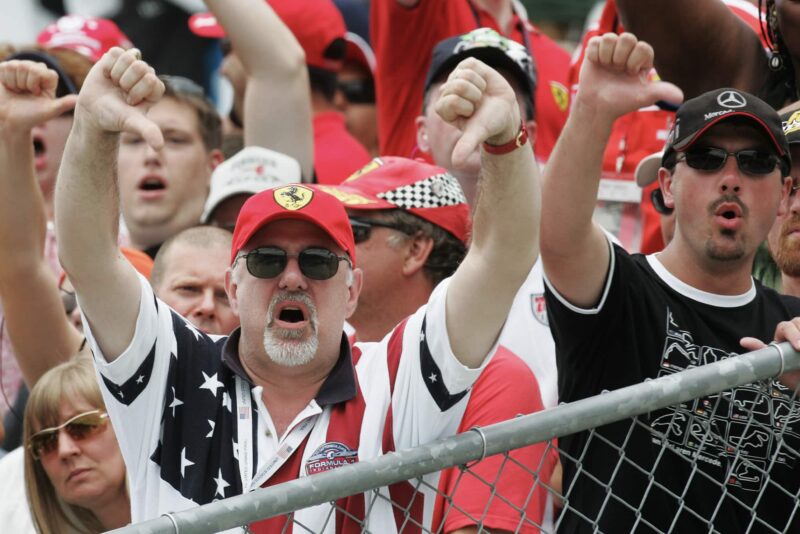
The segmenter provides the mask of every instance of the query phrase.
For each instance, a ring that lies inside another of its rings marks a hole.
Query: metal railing
[[[172,533],[187,534],[215,532],[248,525],[255,522],[365,492],[375,500],[387,498],[377,489],[402,481],[416,481],[416,487],[420,487],[424,475],[455,467],[469,473],[469,463],[536,443],[549,442],[548,448],[558,448],[554,439],[584,433],[587,448],[577,455],[558,449],[566,473],[571,473],[562,493],[530,468],[531,487],[540,486],[553,495],[557,503],[593,531],[603,530],[601,518],[574,507],[583,484],[604,484],[607,496],[598,514],[623,506],[631,509],[634,529],[650,532],[680,529],[681,521],[676,517],[668,528],[660,528],[643,515],[647,497],[665,489],[655,474],[658,465],[638,468],[648,480],[640,509],[612,491],[613,477],[630,467],[624,444],[614,444],[594,429],[633,418],[628,424],[627,438],[640,431],[648,432],[651,440],[664,440],[658,459],[676,452],[676,447],[669,443],[670,432],[660,432],[652,426],[656,421],[640,420],[637,416],[711,396],[748,384],[768,389],[772,378],[784,372],[800,369],[800,356],[787,342],[747,353],[529,415],[467,432],[411,449],[390,453],[373,460],[348,465],[326,472],[131,525],[113,532],[118,534],[145,533]],[[611,467],[612,482],[597,480],[585,464],[591,444],[612,446],[619,457]],[[778,437],[780,444],[764,470],[768,480],[775,464],[797,464],[796,478],[800,479],[800,453]],[[715,530],[714,521],[722,518],[718,515],[709,518],[693,510],[684,493],[669,497],[675,499],[678,512],[705,522],[709,531]],[[522,507],[514,507],[519,510],[518,531],[545,529],[541,518],[528,517]],[[698,458],[684,453],[693,483],[704,478]],[[747,464],[746,454],[739,452],[740,442],[727,444],[726,454]],[[757,516],[750,524],[754,530],[784,531],[789,529],[761,524]],[[715,439],[725,439],[712,434],[701,439],[699,445],[709,447]],[[755,428],[754,405],[744,423]],[[792,395],[790,414],[783,414],[787,421],[797,416]],[[413,523],[416,531],[431,532],[434,527]],[[312,532],[295,521],[294,532]],[[797,493],[788,492],[788,497],[799,503]],[[725,499],[731,496],[726,487],[720,487]],[[474,517],[475,524],[482,527],[482,517]],[[554,521],[557,528],[564,518],[563,514]],[[370,532],[368,523],[364,522],[361,531]],[[492,498],[503,499],[503,495],[492,492]],[[726,508],[717,504],[717,515]]]

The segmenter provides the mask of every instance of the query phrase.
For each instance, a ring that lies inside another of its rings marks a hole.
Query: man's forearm
[[[93,269],[87,268],[95,262],[99,252],[112,255],[116,253],[119,222],[119,197],[116,179],[116,162],[120,134],[98,131],[83,124],[77,111],[75,121],[65,148],[56,188],[56,226],[60,260],[75,284],[80,283],[81,278]]]
[[[0,258],[0,278],[9,279],[14,278],[16,273],[24,273],[30,266],[32,262],[42,259],[47,219],[43,196],[34,174],[34,159],[33,148],[30,129],[19,130],[0,124]]]

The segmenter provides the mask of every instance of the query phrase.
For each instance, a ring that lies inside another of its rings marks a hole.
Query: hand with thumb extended
[[[592,114],[602,115],[611,121],[629,112],[651,105],[661,100],[677,104],[683,101],[683,92],[672,83],[649,80],[648,76],[653,67],[654,55],[653,49],[648,43],[638,40],[633,34],[627,33],[619,34],[608,33],[590,39],[586,46],[585,57],[580,73],[578,89],[573,106],[577,109],[591,110]]]
[[[10,60],[0,63],[0,129],[9,128],[15,132],[29,132],[32,128],[73,109],[77,99],[76,95],[69,95],[56,99],[56,91],[58,84],[58,74],[43,63],[25,60]]]
[[[152,147],[157,150],[163,147],[164,142],[162,133],[158,126],[146,116],[148,109],[163,96],[165,89],[163,82],[156,76],[154,69],[141,59],[137,49],[125,50],[115,47],[110,50],[97,62],[88,75],[79,94],[76,109],[76,120],[80,120],[82,124],[97,131],[112,133],[127,132],[139,135]]]
[[[515,94],[509,83],[496,71],[477,59],[470,57],[461,61],[451,73],[447,80],[441,87],[435,109],[442,119],[458,128],[462,131],[462,135],[454,147],[451,160],[456,168],[463,166],[469,157],[478,150],[483,142],[500,145],[514,138],[519,130],[521,122],[519,108]]]

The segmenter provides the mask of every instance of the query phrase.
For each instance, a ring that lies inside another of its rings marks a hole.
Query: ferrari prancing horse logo
[[[302,208],[309,204],[313,197],[314,192],[310,189],[299,185],[292,185],[275,189],[273,195],[276,203],[285,209],[294,211]]]

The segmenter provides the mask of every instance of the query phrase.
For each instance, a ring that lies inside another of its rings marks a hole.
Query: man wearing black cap
[[[601,171],[602,153],[614,120],[623,114],[660,100],[680,102],[682,93],[670,83],[642,81],[653,63],[653,49],[630,34],[607,34],[589,41],[578,95],[545,175],[541,247],[548,285],[547,306],[558,358],[560,401],[570,402],[719,360],[760,347],[774,338],[800,348],[799,322],[800,301],[780,295],[752,281],[752,261],[789,192],[791,159],[778,115],[763,101],[738,90],[718,89],[685,102],[678,111],[658,173],[666,207],[675,208],[675,235],[663,252],[651,256],[631,255],[611,243],[591,219]],[[565,532],[637,532],[645,525],[656,531],[699,532],[740,532],[751,530],[797,531],[795,496],[800,490],[800,474],[797,469],[800,426],[786,415],[800,409],[791,389],[797,378],[785,375],[768,383],[743,386],[639,417],[637,424],[627,420],[560,439],[565,488],[571,488],[560,526]]]
[[[476,185],[480,171],[480,155],[478,150],[460,165],[454,165],[451,156],[453,148],[460,138],[461,132],[453,126],[443,121],[436,113],[431,103],[436,101],[441,87],[450,73],[460,61],[468,57],[475,57],[500,72],[514,89],[522,117],[525,122],[529,137],[534,140],[536,131],[533,96],[536,86],[536,70],[534,62],[525,47],[488,28],[480,28],[471,32],[440,41],[433,50],[430,69],[426,75],[422,113],[416,120],[417,132],[417,145],[422,152],[429,154],[435,164],[445,168],[458,179],[470,205],[474,202]]]

